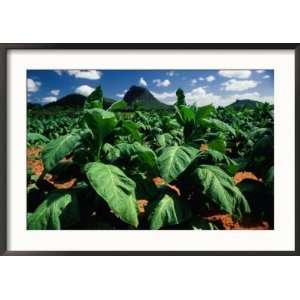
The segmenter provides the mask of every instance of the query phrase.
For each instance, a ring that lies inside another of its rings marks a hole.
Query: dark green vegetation
[[[28,146],[42,146],[41,158],[44,166],[43,172],[38,178],[28,172],[28,229],[223,229],[219,224],[206,220],[203,216],[206,212],[213,211],[228,213],[237,221],[249,216],[266,219],[272,227],[273,220],[273,107],[268,104],[257,104],[253,109],[245,108],[238,111],[232,108],[215,108],[211,105],[200,107],[186,105],[183,90],[177,90],[177,103],[169,110],[160,110],[125,112],[129,100],[114,102],[111,106],[105,104],[101,89],[97,88],[75,111],[68,109],[54,112],[46,109],[29,110],[28,123]],[[76,179],[76,185],[66,189],[58,189],[44,178],[47,173],[59,180]],[[238,171],[246,171],[254,173],[262,181],[245,180],[237,185],[232,178]],[[146,201],[148,205],[139,210],[138,205],[141,200]]]

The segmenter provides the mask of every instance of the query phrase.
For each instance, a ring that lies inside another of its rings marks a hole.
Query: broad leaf
[[[225,211],[238,218],[239,218],[246,213],[250,213],[250,208],[247,201],[236,185],[234,184],[233,179],[226,174],[223,170],[216,166],[210,165],[202,165],[195,170],[194,174],[197,182],[203,189],[203,193],[209,197],[219,208],[221,210]]]
[[[103,93],[101,87],[99,86],[88,96],[85,102],[85,104],[84,108],[87,109],[94,108],[98,108],[102,109],[103,107]]]
[[[161,154],[158,158],[158,166],[160,173],[161,177],[165,179],[168,182],[170,182],[177,178],[182,172],[186,170],[186,169],[196,157],[200,153],[197,149],[187,146],[171,146],[162,150]]]
[[[171,144],[173,140],[173,136],[169,133],[165,133],[163,134],[157,135],[156,138],[158,143],[162,148],[167,146],[167,145]]]
[[[139,132],[139,128],[137,124],[130,120],[126,120],[122,122],[122,126],[125,131],[130,134],[133,139],[138,142],[141,142],[143,137],[143,135]]]
[[[46,198],[38,207],[35,212],[30,215],[27,220],[27,225],[28,229],[34,230],[51,229],[56,229],[56,230],[69,227],[79,221],[79,207],[77,198],[75,190],[65,191],[54,191],[48,194]]]
[[[109,112],[102,109],[99,109],[95,108],[93,109],[89,109],[85,110],[85,113],[84,117],[86,122],[88,126],[92,132],[94,137],[95,146],[98,148],[98,153],[104,141],[105,137],[109,135],[117,125],[118,121],[114,113],[113,112]]]
[[[86,165],[85,169],[87,177],[91,185],[98,195],[102,197],[108,204],[116,216],[120,217],[121,220],[136,227],[138,226],[138,218],[136,202],[135,197],[135,183],[123,173],[123,171],[116,166],[104,164],[99,162],[93,162]]]
[[[116,101],[112,104],[111,105],[107,110],[108,111],[116,111],[124,109],[128,106],[127,105],[126,101],[122,100],[118,100],[120,101]]]
[[[179,199],[175,197],[174,198],[166,194],[159,200],[153,203],[149,217],[150,229],[159,229],[162,227],[169,225],[176,225],[181,223],[191,217],[191,212],[189,208],[186,203]]]
[[[235,136],[236,134],[235,129],[226,123],[220,120],[216,119],[203,119],[203,124],[204,122],[205,126],[214,128],[215,129],[219,130],[225,133],[230,133]]]
[[[197,107],[196,112],[196,124],[198,125],[202,125],[203,123],[203,119],[209,118],[212,114],[216,111],[213,105],[209,104],[211,105],[201,106],[203,107]]]
[[[149,170],[153,171],[155,174],[157,171],[157,157],[154,151],[147,147],[143,146],[142,146],[138,148],[137,149],[137,154],[140,161],[142,163],[146,165],[148,169]]]
[[[46,145],[42,152],[42,158],[44,166],[45,171],[47,172],[54,168],[60,160],[61,160],[72,151],[75,147],[79,145],[81,139],[79,135],[75,134],[67,134],[69,135],[62,136],[52,141]]]
[[[216,138],[208,143],[208,148],[214,150],[218,151],[222,153],[224,153],[226,149],[226,143],[224,139],[225,138],[219,137],[217,138]]]

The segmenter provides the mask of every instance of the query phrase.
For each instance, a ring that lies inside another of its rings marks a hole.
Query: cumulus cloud
[[[273,103],[274,101],[273,96],[263,96],[258,92],[247,92],[249,93],[235,94],[230,95],[223,99],[224,100],[220,102],[220,105],[225,106],[223,105],[228,105],[236,101],[237,100],[242,100],[247,99],[254,100],[262,102],[266,102]]]
[[[62,70],[54,70],[54,71],[57,75],[62,76],[63,72]]]
[[[270,78],[270,75],[265,75],[264,74],[263,79],[267,79]]]
[[[87,85],[82,85],[80,86],[75,89],[75,93],[88,97],[86,96],[89,96],[95,89]]]
[[[222,84],[222,85],[226,91],[242,91],[247,90],[253,88],[257,86],[258,82],[257,82],[253,80],[241,80],[231,79],[223,83]]]
[[[186,94],[186,102],[191,105],[193,104],[197,106],[201,106],[209,104],[215,104],[220,100],[220,96],[216,95],[212,93],[207,93],[204,88],[200,87],[198,87],[187,93]]]
[[[215,80],[215,77],[211,75],[207,77],[206,76],[206,80],[209,82],[211,82]]]
[[[51,90],[50,93],[54,96],[58,96],[60,94],[60,90],[58,89],[53,89],[55,90]]]
[[[139,80],[139,85],[146,87],[147,85],[146,79],[145,81],[143,77],[142,76]]]
[[[206,92],[203,87],[198,87],[193,89],[189,92],[185,93],[186,102],[191,105],[192,104],[194,104],[198,106],[201,106],[212,103],[217,105],[217,103],[220,99],[220,96],[209,93]],[[158,93],[151,91],[152,94],[159,100],[164,103],[171,105],[175,103],[176,101],[176,91],[172,92],[168,92]]]
[[[37,92],[42,84],[40,83],[42,82],[36,81],[32,80],[34,79],[28,78],[27,81],[27,92],[31,92],[32,93]]]
[[[206,80],[202,77],[199,77],[198,79],[199,81],[203,81]]]
[[[157,87],[167,87],[172,83],[167,79],[163,80],[159,79],[154,79],[153,82]]]
[[[165,73],[167,74],[165,75],[172,77],[175,75],[175,71],[170,71]]]
[[[191,80],[191,85],[193,86],[197,83],[197,79],[195,78]]]
[[[176,101],[176,91],[172,92],[169,92],[157,93],[153,91],[150,92],[154,95],[155,99],[156,98],[160,101],[167,104],[174,104]]]
[[[250,77],[252,72],[249,70],[220,70],[218,73],[220,76],[228,78],[245,79],[249,78]]]
[[[185,93],[186,102],[190,105],[194,104],[197,106],[202,106],[212,104],[216,107],[221,106],[225,106],[229,105],[237,100],[249,99],[258,101],[265,102],[273,103],[273,96],[261,96],[259,92],[236,93],[224,97],[213,93],[208,92],[202,87],[197,87],[188,92]],[[150,92],[159,100],[164,103],[171,105],[176,102],[176,92],[170,92],[156,93],[152,91]]]
[[[75,76],[73,77],[77,78],[92,80],[96,80],[101,79],[102,75],[102,73],[101,71],[93,70],[68,70],[67,73],[71,76]]]
[[[123,98],[127,91],[127,89],[124,89],[121,93],[117,93],[116,96],[120,98]]]
[[[256,70],[257,73],[260,74],[264,73],[266,71],[264,70]]]

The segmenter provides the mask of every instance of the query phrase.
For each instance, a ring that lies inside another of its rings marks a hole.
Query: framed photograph
[[[0,46],[1,138],[1,197],[0,201],[1,251],[2,255],[299,255],[299,173],[299,105],[300,51],[297,44],[4,44]]]

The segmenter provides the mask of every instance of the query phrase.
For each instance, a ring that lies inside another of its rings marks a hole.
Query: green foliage
[[[202,165],[196,169],[194,174],[197,184],[203,189],[203,193],[209,197],[217,206],[221,210],[229,213],[237,218],[241,218],[244,213],[250,213],[250,208],[247,201],[243,195],[233,182],[232,178],[227,175],[223,170],[216,166],[208,165]]]
[[[52,141],[46,145],[42,153],[42,157],[45,170],[45,171],[49,171],[55,167],[58,163],[60,161],[66,156],[79,144],[80,140],[80,136],[77,134],[71,134],[73,133],[63,136],[60,137]]]
[[[99,86],[85,101],[84,107],[76,111],[30,110],[28,114],[28,146],[42,148],[41,157],[45,170],[40,176],[28,169],[27,175],[28,188],[27,211],[28,229],[193,229],[210,230],[223,229],[220,223],[206,220],[203,216],[206,212],[226,212],[238,220],[249,214],[256,218],[264,218],[273,225],[274,169],[273,105],[257,105],[252,109],[213,108],[212,104],[200,107],[186,105],[184,93],[181,89],[177,89],[177,101],[172,110],[133,111],[121,111],[127,104],[122,100],[105,106],[102,90]],[[233,181],[233,176],[240,171],[253,172],[262,182],[245,180],[238,184]],[[53,182],[46,179],[49,174],[56,183],[75,179],[75,184],[61,191]],[[143,209],[139,209],[140,201],[149,203]]]
[[[101,198],[105,200],[116,216],[125,222],[137,228],[138,224],[137,210],[135,196],[135,183],[129,178],[117,167],[112,165],[108,165],[98,162],[88,163],[85,167],[86,174],[90,183],[93,188]]]
[[[168,195],[164,195],[161,199],[153,203],[149,217],[150,229],[159,229],[166,226],[179,224],[183,222],[191,217],[191,212],[188,206],[181,200],[176,197],[172,197]]]
[[[48,194],[46,198],[39,207],[38,206],[34,213],[30,214],[28,221],[28,229],[40,230],[43,229],[56,229],[56,230],[70,227],[72,224],[76,223],[79,219],[79,209],[77,197],[75,191],[55,191]]]
[[[178,88],[176,92],[177,100],[176,105],[178,106],[182,105],[186,105],[184,92],[183,90],[179,88],[179,90]]]
[[[158,165],[161,176],[163,178],[168,182],[170,182],[177,178],[182,172],[184,172],[191,163],[197,156],[199,152],[197,149],[191,147],[185,146],[170,146],[163,149],[161,154],[158,158]]]

